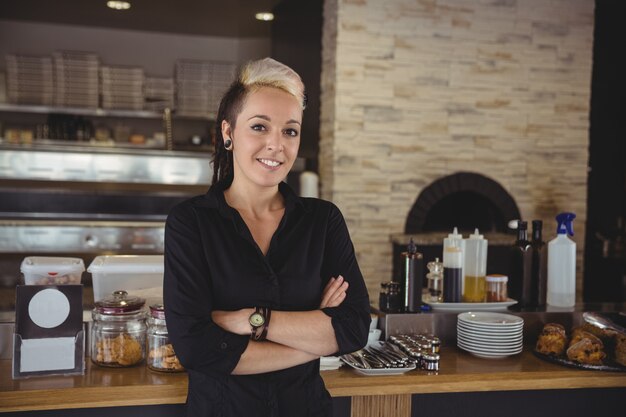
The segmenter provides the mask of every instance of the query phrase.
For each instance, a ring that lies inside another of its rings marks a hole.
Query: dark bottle
[[[401,253],[403,265],[403,274],[401,283],[403,299],[403,308],[405,312],[420,312],[421,300],[423,284],[423,257],[421,253],[417,252],[417,248],[412,238],[411,238],[406,251]]]
[[[523,307],[528,306],[532,304],[532,256],[533,252],[531,243],[528,239],[527,232],[527,221],[519,221],[517,229],[517,240],[511,248],[508,289],[510,297],[518,301],[518,306]]]
[[[463,253],[460,247],[454,245],[444,248],[443,257],[443,301],[447,303],[462,302],[463,270]]]
[[[532,239],[531,243],[532,249],[532,298],[531,303],[535,306],[543,306],[546,304],[547,286],[547,245],[542,239],[542,220],[532,220]]]
[[[400,284],[394,281],[387,282],[381,283],[381,290],[379,296],[379,307],[382,312],[389,313],[400,313],[402,309],[401,307]]]

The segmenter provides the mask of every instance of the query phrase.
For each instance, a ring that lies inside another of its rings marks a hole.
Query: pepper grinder
[[[426,276],[427,277],[428,299],[429,302],[443,302],[442,294],[443,296],[443,263],[439,261],[438,257],[433,261],[429,262],[427,265],[429,272]]]

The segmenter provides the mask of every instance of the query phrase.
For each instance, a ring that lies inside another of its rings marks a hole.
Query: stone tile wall
[[[347,221],[373,304],[377,303],[380,282],[391,279],[392,255],[391,234],[402,233],[407,214],[421,190],[436,179],[460,171],[477,172],[496,180],[515,198],[524,219],[544,219],[546,241],[555,234],[554,215],[563,210],[576,212],[575,239],[578,245],[578,292],[582,289],[582,252],[586,214],[589,110],[592,56],[594,0],[325,0],[324,11],[321,93],[320,166],[322,197],[337,203]]]

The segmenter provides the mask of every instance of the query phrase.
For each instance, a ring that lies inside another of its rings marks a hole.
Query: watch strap
[[[267,332],[268,334],[269,323],[271,316],[271,309],[267,308],[265,316],[266,319],[262,330],[261,335],[259,340],[266,340]]]

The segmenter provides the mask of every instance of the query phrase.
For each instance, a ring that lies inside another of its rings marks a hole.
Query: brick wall
[[[407,214],[419,193],[435,179],[460,171],[477,172],[499,182],[515,199],[525,220],[544,219],[546,241],[555,234],[554,216],[561,211],[576,212],[575,239],[578,245],[578,293],[582,288],[582,254],[586,213],[589,109],[592,53],[594,0],[325,0],[321,84],[320,170],[322,197],[336,202],[346,218],[373,304],[377,303],[380,282],[391,279],[392,234],[402,233]]]

